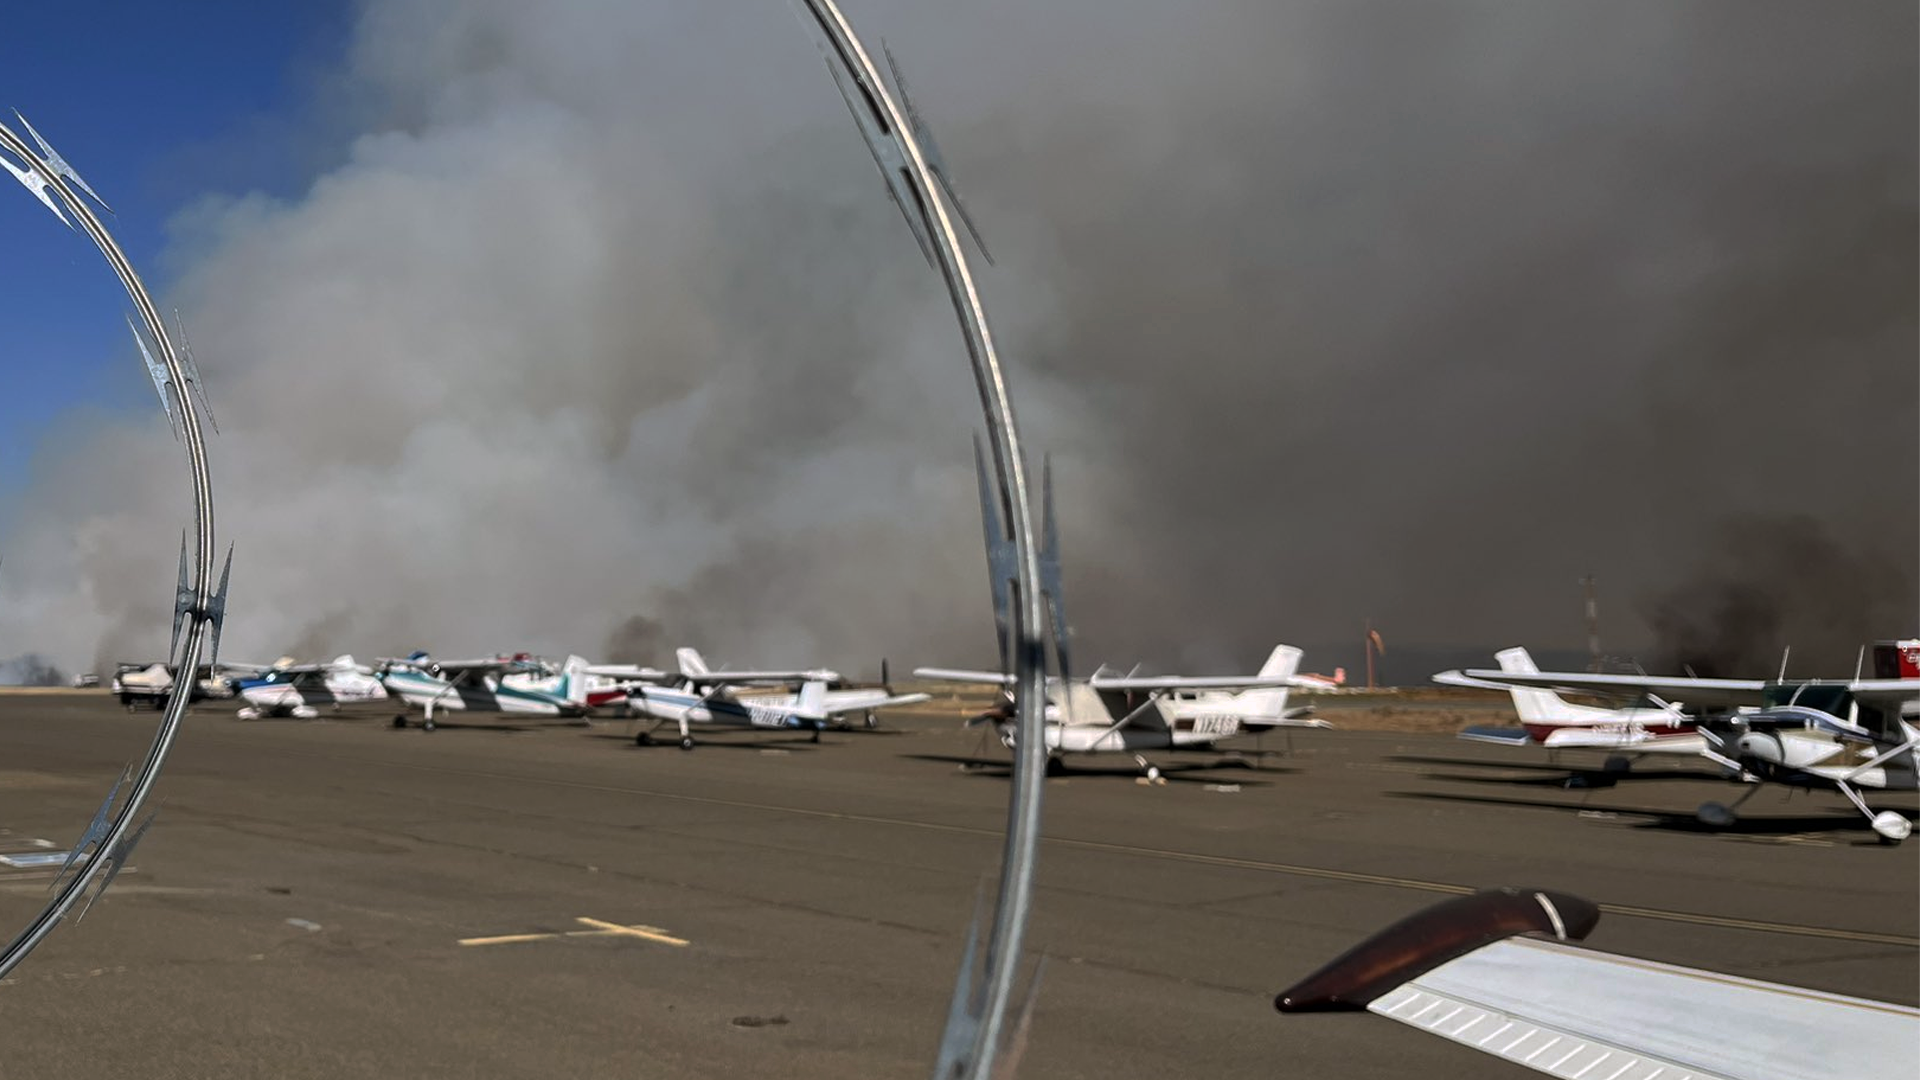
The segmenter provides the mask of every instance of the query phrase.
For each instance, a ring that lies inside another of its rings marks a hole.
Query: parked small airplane
[[[882,659],[880,669],[881,687],[846,687],[846,681],[838,672],[826,669],[788,672],[754,672],[712,671],[698,651],[692,648],[680,648],[675,654],[683,677],[695,679],[725,677],[743,684],[750,681],[764,683],[773,682],[802,683],[811,678],[821,679],[826,685],[822,706],[836,727],[849,727],[849,717],[862,713],[865,726],[871,729],[877,726],[877,710],[928,701],[930,696],[924,693],[897,694],[892,688],[887,660]],[[760,694],[751,699],[755,704],[770,705],[778,702],[780,695]]]
[[[1161,770],[1146,759],[1142,751],[1211,748],[1219,741],[1245,732],[1260,732],[1282,727],[1332,727],[1325,721],[1308,717],[1311,708],[1287,709],[1289,687],[1326,687],[1327,681],[1295,675],[1302,652],[1296,646],[1277,645],[1257,676],[1144,676],[1097,671],[1087,679],[1049,679],[1045,716],[1049,774],[1062,771],[1061,756],[1070,753],[1125,753],[1131,755],[1149,780],[1162,780]],[[1011,688],[1013,677],[997,672],[925,667],[915,669],[916,677]],[[993,722],[1004,746],[1014,747],[1013,704],[1009,690],[997,705],[968,723]]]
[[[109,689],[130,712],[142,707],[159,709],[165,706],[174,685],[174,673],[168,664],[161,662],[144,665],[122,662],[109,682]],[[231,681],[219,674],[211,664],[202,664],[197,668],[198,676],[190,700],[233,697],[235,692]]]
[[[1600,907],[1580,898],[1549,891],[1501,889],[1443,901],[1378,933],[1275,997],[1280,1012],[1369,1011],[1560,1078],[1715,1080],[1893,1080],[1912,1076],[1920,1039],[1920,1009],[1603,953],[1566,944],[1586,937],[1600,920]]]
[[[569,657],[569,664],[556,669],[544,666],[539,670],[518,671],[501,676],[501,682],[512,689],[542,692],[572,699],[578,697],[591,709],[623,702],[627,695],[627,681],[659,676],[663,673],[647,669],[608,665],[572,664],[578,657]]]
[[[1302,651],[1289,645],[1277,646],[1258,676],[1193,677],[1120,675],[1102,668],[1086,679],[1048,678],[1043,718],[1049,774],[1060,772],[1063,753],[1129,753],[1150,782],[1163,780],[1160,770],[1141,751],[1210,747],[1219,740],[1242,732],[1284,727],[1331,727],[1324,721],[1307,718],[1308,709],[1287,710],[1286,700],[1289,687],[1331,688],[1330,680],[1295,675]],[[1003,661],[1012,654],[1009,636],[1016,550],[1001,520],[1002,504],[976,441],[976,475],[1000,653]],[[1061,584],[1058,534],[1049,464],[1043,468],[1040,580],[1063,672],[1069,639]],[[993,722],[1003,744],[1012,749],[1016,738],[1014,676],[1001,672],[925,667],[914,669],[918,677],[1000,687],[1004,694],[996,706],[968,723]]]
[[[874,710],[929,700],[925,693],[897,695],[884,688],[828,690],[828,686],[843,682],[839,673],[828,669],[739,671],[711,671],[696,650],[683,647],[676,652],[681,674],[668,685],[656,685],[642,679],[628,685],[629,712],[656,721],[652,727],[636,734],[636,744],[647,745],[653,730],[666,723],[678,726],[682,750],[691,750],[695,745],[690,728],[693,724],[780,730],[810,730],[816,743],[821,730],[852,714],[865,713],[871,727]],[[797,685],[797,692],[742,695],[737,691],[744,686]],[[614,671],[610,668],[594,668],[590,671]]]
[[[538,689],[508,684],[507,676],[526,674],[543,680],[553,676],[550,666],[526,654],[475,660],[437,661],[424,652],[416,652],[405,658],[382,658],[379,678],[389,695],[425,712],[420,727],[429,731],[436,729],[435,712],[453,711],[581,718],[588,714],[586,669],[590,666],[580,656],[569,657],[560,673],[560,681],[554,689]],[[395,716],[393,726],[400,729],[409,723],[406,713]]]
[[[317,718],[320,706],[331,706],[337,710],[341,705],[386,700],[389,694],[372,669],[358,664],[351,655],[342,655],[326,663],[299,664],[286,657],[272,665],[251,665],[223,661],[222,668],[253,672],[253,677],[238,680],[238,694],[248,703],[236,713],[239,719],[252,720],[272,716],[289,716],[301,719]]]
[[[1897,811],[1874,812],[1860,795],[1860,789],[1916,790],[1916,753],[1920,746],[1920,729],[1910,717],[1920,716],[1920,640],[1877,642],[1872,648],[1875,678],[1844,681],[1767,681],[1597,673],[1539,673],[1481,670],[1464,671],[1466,678],[1508,687],[1559,688],[1577,692],[1650,694],[1731,711],[1696,722],[1704,744],[1697,752],[1747,783],[1775,782],[1793,786],[1830,786],[1841,792],[1868,820],[1883,842],[1897,843],[1912,833],[1913,822]],[[1706,802],[1696,812],[1700,822],[1727,828],[1737,820],[1736,809],[1757,787],[1730,805]]]
[[[1435,683],[1510,691],[1521,728],[1469,727],[1459,733],[1462,739],[1508,745],[1538,745],[1551,749],[1605,749],[1647,753],[1677,753],[1698,755],[1707,747],[1706,739],[1695,731],[1695,718],[1685,713],[1681,705],[1642,694],[1634,703],[1617,709],[1570,703],[1552,690],[1520,686],[1474,678],[1456,669],[1431,676]],[[1504,674],[1539,674],[1539,670],[1526,649],[1515,647],[1494,654]],[[1630,766],[1630,758],[1617,756],[1608,758],[1608,770],[1622,773]]]

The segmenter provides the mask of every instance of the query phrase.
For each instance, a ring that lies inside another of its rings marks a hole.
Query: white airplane
[[[1745,782],[1835,787],[1866,817],[1883,842],[1897,843],[1912,833],[1913,822],[1897,811],[1872,812],[1859,789],[1912,791],[1918,789],[1915,755],[1920,746],[1920,707],[1920,640],[1876,642],[1872,651],[1876,678],[1841,681],[1768,681],[1591,673],[1538,673],[1480,670],[1465,671],[1466,678],[1504,686],[1553,688],[1592,693],[1637,693],[1684,700],[1695,706],[1728,709],[1728,714],[1701,718],[1695,727],[1704,744],[1697,752]],[[1725,828],[1737,821],[1735,810],[1757,787],[1730,805],[1708,802],[1696,814],[1704,824]]]
[[[682,677],[688,679],[729,679],[738,684],[757,683],[800,683],[817,678],[826,684],[821,706],[836,726],[847,728],[849,716],[864,713],[864,725],[869,728],[877,727],[877,710],[919,703],[931,699],[926,693],[897,694],[892,690],[887,660],[881,660],[881,687],[844,688],[845,679],[837,672],[826,669],[785,672],[754,672],[712,671],[699,652],[692,648],[680,648],[675,653]],[[775,694],[756,694],[751,699],[754,704],[772,705],[792,697]]]
[[[1509,745],[1538,745],[1550,749],[1602,749],[1649,753],[1700,754],[1707,746],[1707,740],[1696,731],[1696,719],[1683,711],[1682,705],[1643,695],[1634,704],[1616,709],[1570,703],[1550,689],[1518,686],[1473,677],[1454,669],[1431,676],[1435,683],[1510,691],[1521,728],[1469,727],[1459,734],[1463,739]],[[1494,654],[1503,674],[1539,674],[1539,670],[1526,649],[1515,647]],[[1609,771],[1625,772],[1631,759],[1617,756],[1608,758]]]
[[[1565,944],[1585,937],[1599,921],[1600,909],[1586,900],[1554,892],[1506,889],[1446,900],[1382,931],[1276,997],[1275,1008],[1284,1013],[1367,1010],[1555,1077],[1593,1080],[1902,1080],[1913,1076],[1920,1045],[1920,1009],[1593,951]]]
[[[629,712],[655,721],[653,727],[636,734],[636,745],[649,744],[652,730],[666,723],[678,726],[681,749],[690,751],[695,745],[690,729],[693,724],[780,730],[810,730],[815,743],[826,726],[844,723],[843,717],[864,712],[871,727],[875,710],[929,700],[925,693],[897,695],[884,688],[828,690],[829,686],[844,681],[838,673],[829,669],[745,671],[711,671],[697,650],[683,647],[676,652],[681,674],[666,686],[648,680],[645,669],[589,668],[593,671],[633,675],[637,680],[628,686]],[[739,687],[798,684],[797,692],[739,695]]]
[[[253,665],[223,662],[222,668],[253,672],[253,677],[238,680],[238,694],[247,704],[237,712],[238,719],[251,720],[272,716],[289,716],[301,719],[317,718],[320,706],[331,706],[337,710],[341,705],[387,700],[387,690],[371,668],[357,664],[352,655],[342,655],[326,663],[299,664],[286,657],[272,665]]]
[[[579,698],[591,709],[624,701],[627,695],[627,684],[633,680],[666,678],[666,674],[652,669],[618,665],[592,665],[571,656],[568,663],[556,668],[517,671],[500,676],[502,684],[513,689],[537,691],[569,698]]]
[[[130,712],[142,707],[163,708],[171,694],[175,679],[173,671],[166,663],[158,662],[143,667],[137,664],[121,663],[109,682],[109,689]],[[232,683],[217,672],[213,664],[202,664],[196,669],[200,676],[196,681],[190,699],[195,701],[210,698],[229,698],[235,695]]]
[[[423,731],[436,729],[435,712],[454,711],[582,718],[590,712],[587,696],[586,661],[574,655],[561,668],[559,682],[551,689],[509,684],[506,677],[526,674],[543,681],[553,675],[548,665],[526,654],[465,661],[436,661],[423,651],[404,658],[382,658],[379,678],[390,696],[424,710]],[[396,716],[392,726],[400,729],[409,723],[405,713]]]
[[[1143,676],[1097,671],[1087,679],[1048,679],[1045,721],[1049,774],[1059,774],[1063,754],[1124,753],[1131,755],[1150,781],[1163,780],[1160,769],[1145,758],[1143,751],[1210,748],[1220,740],[1246,732],[1259,732],[1281,727],[1331,727],[1326,721],[1309,718],[1310,709],[1288,709],[1286,703],[1290,687],[1327,687],[1329,681],[1295,675],[1302,651],[1284,643],[1275,648],[1257,676]],[[1004,745],[1014,747],[1012,676],[996,672],[925,667],[914,669],[917,677],[999,687],[1007,691],[998,706],[968,722],[993,722]]]

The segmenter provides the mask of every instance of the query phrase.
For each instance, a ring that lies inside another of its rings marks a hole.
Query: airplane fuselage
[[[581,706],[544,692],[504,685],[492,677],[455,683],[420,672],[396,670],[383,675],[382,680],[388,692],[406,703],[430,711],[467,711],[549,716],[576,716],[585,712]]]
[[[790,697],[775,697],[762,701],[754,699],[738,699],[725,695],[706,695],[665,687],[636,686],[628,694],[629,709],[635,714],[671,724],[698,724],[769,729],[799,729],[816,730],[824,726],[826,721],[795,715]]]
[[[358,672],[329,672],[324,679],[299,682],[271,677],[243,680],[239,684],[239,695],[250,705],[264,712],[292,712],[303,707],[334,706],[387,699],[386,689],[376,677]]]
[[[1237,695],[1217,692],[1185,692],[1155,697],[1098,691],[1079,683],[1064,686],[1056,680],[1050,683],[1045,718],[1046,743],[1050,754],[1123,752],[1136,753],[1147,750],[1211,748],[1220,741],[1255,729],[1280,718],[1268,712],[1239,707]],[[1014,747],[1015,729],[1010,722],[997,723],[1003,745]]]

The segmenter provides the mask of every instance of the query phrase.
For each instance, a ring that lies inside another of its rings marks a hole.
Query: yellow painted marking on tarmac
[[[459,939],[456,944],[465,947],[526,943],[564,938],[616,936],[633,937],[677,947],[686,947],[691,942],[670,935],[661,928],[645,925],[623,925],[586,917],[577,917],[576,921],[593,929],[558,932],[543,932],[500,935]]]
[[[326,758],[368,765],[644,797],[701,805],[765,811],[786,816],[876,824],[940,832],[996,838],[1005,836],[1002,830],[928,822],[602,784],[366,758],[357,756],[274,748],[283,754]],[[1478,890],[1469,886],[1410,878],[1059,837],[1047,835],[1042,841],[1049,845],[1259,871],[1461,896]],[[1725,916],[1606,903],[1599,904],[1601,911],[1619,916],[1704,926],[1920,949],[1920,937],[1836,928],[1742,919]]]
[[[577,917],[576,921],[584,925],[594,927],[597,931],[622,936],[631,936],[677,947],[685,947],[691,943],[687,940],[671,936],[658,928],[639,926],[622,926],[587,917]]]
[[[528,942],[551,939],[560,935],[550,933],[529,933],[460,939],[457,943],[462,946],[485,946]]]

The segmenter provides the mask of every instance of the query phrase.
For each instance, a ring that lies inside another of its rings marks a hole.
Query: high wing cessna
[[[1700,754],[1708,744],[1696,730],[1696,719],[1683,711],[1682,706],[1642,694],[1634,703],[1617,709],[1570,703],[1552,690],[1483,680],[1454,669],[1431,676],[1439,684],[1508,690],[1521,723],[1519,728],[1468,727],[1459,734],[1463,739],[1509,745],[1537,745],[1552,749],[1603,749],[1645,753]],[[1507,675],[1540,674],[1527,649],[1516,647],[1495,653],[1501,672]],[[1609,757],[1609,769],[1623,772],[1631,759],[1624,757]]]
[[[404,658],[382,658],[379,678],[390,696],[423,710],[422,730],[435,730],[435,712],[448,711],[582,718],[591,712],[587,697],[586,660],[570,656],[559,672],[559,680],[550,690],[508,681],[511,676],[526,675],[538,682],[554,676],[551,666],[526,654],[475,660],[438,661],[421,651]],[[409,725],[406,713],[395,716],[393,726],[400,729]]]
[[[122,662],[109,682],[109,689],[129,712],[142,707],[163,708],[171,694],[176,675],[168,663],[158,662],[145,666]],[[189,699],[195,701],[211,698],[229,698],[235,695],[231,682],[210,663],[202,663],[196,669],[197,676]]]
[[[1609,954],[1565,944],[1585,938],[1598,922],[1601,910],[1588,901],[1556,892],[1502,889],[1447,900],[1387,928],[1275,997],[1280,1012],[1369,1011],[1553,1076],[1589,1080],[1895,1080],[1912,1076],[1920,1047],[1920,1009]]]
[[[1210,748],[1220,740],[1246,732],[1258,732],[1280,727],[1331,727],[1326,721],[1308,718],[1309,709],[1287,709],[1289,688],[1328,686],[1323,680],[1295,675],[1302,651],[1284,643],[1275,648],[1257,676],[1144,676],[1098,671],[1087,679],[1049,679],[1045,716],[1049,774],[1059,774],[1064,753],[1125,753],[1131,755],[1149,780],[1162,780],[1161,771],[1144,756],[1144,751]],[[1013,677],[995,672],[924,667],[915,669],[916,677],[1011,688]],[[994,722],[1004,746],[1014,747],[1013,708],[1010,689],[996,707],[969,722]]]
[[[389,694],[372,668],[357,664],[352,655],[341,655],[326,663],[297,664],[287,657],[271,665],[253,665],[223,661],[222,668],[251,673],[251,677],[242,678],[237,682],[238,695],[247,703],[237,712],[238,719],[251,720],[272,716],[289,716],[302,719],[317,718],[320,706],[331,706],[337,710],[341,705],[386,700]]]
[[[711,671],[697,650],[682,647],[676,654],[681,673],[666,686],[642,677],[627,687],[629,712],[654,720],[653,726],[636,734],[636,745],[649,744],[652,730],[666,723],[678,726],[682,750],[691,750],[695,744],[690,728],[694,724],[773,730],[809,730],[817,743],[820,731],[852,714],[865,713],[870,727],[874,710],[929,700],[925,693],[897,695],[885,688],[829,690],[829,686],[843,682],[839,673],[826,669],[743,671]],[[740,695],[739,688],[772,685],[798,686],[796,692]],[[611,668],[592,668],[588,671],[615,671]]]
[[[618,665],[591,665],[576,657],[569,657],[568,662],[555,669],[545,666],[501,675],[501,682],[512,689],[542,692],[573,700],[578,697],[590,709],[624,702],[627,695],[627,683],[634,680],[661,677],[664,673],[649,669]]]
[[[1872,811],[1859,789],[1914,791],[1917,787],[1915,755],[1920,741],[1920,640],[1882,641],[1872,647],[1874,678],[1839,681],[1768,681],[1592,673],[1551,673],[1468,670],[1465,678],[1510,687],[1555,688],[1588,693],[1637,693],[1684,701],[1691,707],[1732,710],[1699,720],[1696,729],[1704,743],[1698,752],[1744,782],[1835,787],[1864,815],[1884,842],[1897,843],[1912,833],[1913,822],[1897,811]],[[1730,805],[1706,802],[1697,815],[1704,824],[1725,828],[1737,820],[1734,810],[1757,790],[1757,786]]]
[[[1048,773],[1058,774],[1063,753],[1129,753],[1149,781],[1164,781],[1159,768],[1147,760],[1142,751],[1209,747],[1232,734],[1281,727],[1331,727],[1324,721],[1306,718],[1307,709],[1287,710],[1286,699],[1290,687],[1330,688],[1332,680],[1295,675],[1302,651],[1289,645],[1278,645],[1259,674],[1252,676],[1142,676],[1097,670],[1089,679],[1048,678],[1044,719]],[[985,459],[975,442],[976,476],[1001,658],[1011,656],[1009,634],[1016,550],[1001,520],[1001,502],[987,474]],[[1043,472],[1041,578],[1038,586],[1047,600],[1063,671],[1069,637],[1062,598],[1058,535],[1049,465]],[[1012,748],[1015,735],[1014,676],[1000,672],[926,667],[914,669],[918,677],[999,687],[1004,691],[999,704],[968,723],[993,722],[1004,744]]]

